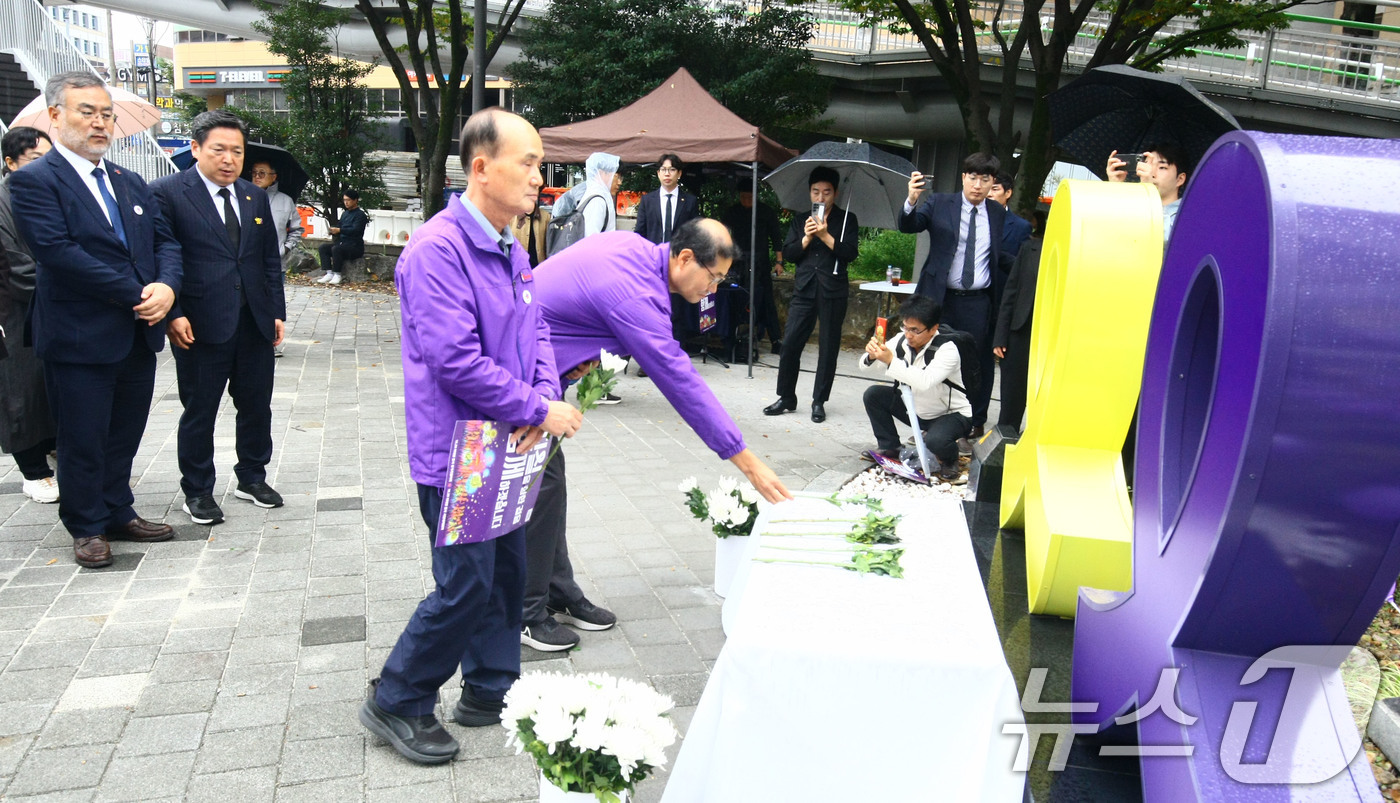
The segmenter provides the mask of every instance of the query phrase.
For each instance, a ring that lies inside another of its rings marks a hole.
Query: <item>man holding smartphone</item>
[[[1185,151],[1173,142],[1162,142],[1150,146],[1140,154],[1119,154],[1116,150],[1111,153],[1107,165],[1107,174],[1110,181],[1127,182],[1130,168],[1138,180],[1151,184],[1158,189],[1163,205],[1163,223],[1164,243],[1169,241],[1180,204],[1182,192],[1191,171],[1191,166]]]
[[[856,216],[834,205],[838,192],[839,176],[833,168],[818,166],[809,174],[809,189],[812,208],[808,216],[794,215],[782,252],[785,261],[794,265],[794,295],[789,307],[787,325],[782,341],[777,388],[779,399],[764,409],[766,415],[779,415],[796,409],[796,385],[802,353],[815,325],[820,321],[819,354],[813,390],[811,421],[821,424],[826,418],[824,403],[828,399],[834,377],[849,294],[847,267],[857,256],[858,224]]]

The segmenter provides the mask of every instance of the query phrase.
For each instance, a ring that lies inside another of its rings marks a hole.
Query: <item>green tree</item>
[[[377,5],[369,0],[357,0],[356,8],[370,24],[385,60],[399,83],[405,116],[415,137],[419,156],[419,179],[425,220],[442,209],[446,159],[454,154],[453,141],[459,136],[458,113],[464,104],[464,80],[474,28],[470,13],[463,15],[464,0],[396,0],[390,5]],[[506,0],[494,30],[490,31],[485,63],[490,63],[522,10],[525,0]],[[389,35],[396,26],[402,29],[406,42],[395,48]]]
[[[1025,0],[1011,11],[1004,0],[977,2],[973,0],[841,0],[847,8],[868,15],[871,25],[888,24],[893,32],[914,34],[960,106],[968,150],[993,152],[1008,166],[1018,148],[1022,153],[1013,204],[1026,216],[1030,214],[1056,155],[1050,130],[1047,95],[1060,86],[1067,55],[1093,11],[1108,12],[1108,22],[1092,31],[1098,42],[1087,68],[1120,63],[1157,71],[1167,59],[1194,55],[1195,49],[1224,49],[1244,46],[1238,32],[1286,28],[1285,11],[1303,0],[1054,0]],[[1018,65],[1028,57],[1035,81],[1029,125],[1021,130],[1014,125],[1014,108],[1018,98],[1016,69],[1002,70],[1000,88],[989,91],[982,78],[986,64]],[[997,112],[997,125],[991,122],[994,107]],[[1175,33],[1164,33],[1170,23]]]
[[[813,35],[813,21],[804,11],[771,6],[753,14],[729,5],[715,10],[688,0],[577,0],[550,4],[547,13],[522,34],[521,59],[507,69],[524,115],[540,127],[579,121],[612,112],[642,97],[683,66],[721,103],[748,122],[762,127],[811,123],[827,107],[828,83],[819,75],[807,47]]]
[[[290,113],[281,121],[269,109],[245,108],[242,116],[254,122],[254,129],[262,139],[285,148],[295,155],[310,178],[299,200],[336,225],[343,190],[353,187],[361,192],[361,204],[367,208],[381,206],[388,200],[382,178],[382,162],[366,155],[376,147],[366,89],[360,83],[374,65],[340,57],[334,44],[334,35],[348,19],[348,11],[328,6],[321,0],[288,0],[278,5],[258,2],[264,17],[252,26],[267,39],[269,50],[285,59],[291,71],[281,80]]]

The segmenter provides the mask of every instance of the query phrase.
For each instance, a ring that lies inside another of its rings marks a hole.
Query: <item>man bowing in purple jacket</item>
[[[510,232],[511,221],[534,208],[542,181],[539,167],[544,152],[538,132],[522,118],[498,108],[472,114],[461,133],[461,162],[468,179],[467,192],[416,231],[401,257],[395,275],[401,306],[405,407],[411,476],[418,485],[421,515],[434,538],[456,421],[489,418],[513,427],[521,455],[546,435],[571,438],[582,422],[580,412],[560,399],[558,377],[527,256]],[[435,590],[420,603],[371,688],[359,715],[362,724],[410,760],[427,765],[451,761],[460,747],[433,714],[441,685],[461,666],[463,690],[452,717],[461,725],[475,727],[499,724],[504,695],[520,674],[519,632],[525,574],[525,533],[523,527],[494,540],[432,548]]]
[[[792,497],[774,472],[748,449],[739,430],[671,334],[671,293],[695,304],[723,280],[737,251],[726,226],[712,219],[694,219],[678,227],[668,243],[654,244],[632,232],[609,232],[590,237],[540,264],[536,274],[536,296],[548,327],[558,375],[578,376],[575,369],[598,359],[601,350],[634,358],[701,439],[721,458],[731,461],[770,503]],[[566,650],[579,642],[578,636],[559,626],[559,621],[586,630],[608,629],[616,621],[612,614],[590,603],[574,580],[565,542],[566,496],[564,452],[560,450],[545,469],[527,537],[527,574],[521,642],[540,650]]]

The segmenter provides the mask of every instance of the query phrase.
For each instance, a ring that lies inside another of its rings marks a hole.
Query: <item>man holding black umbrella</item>
[[[1158,189],[1163,205],[1163,224],[1164,244],[1169,240],[1180,205],[1181,195],[1191,170],[1191,165],[1184,149],[1172,142],[1161,142],[1145,149],[1136,165],[1136,178],[1144,183],[1150,183]],[[1109,181],[1122,182],[1127,180],[1127,163],[1115,150],[1110,154],[1106,170]]]

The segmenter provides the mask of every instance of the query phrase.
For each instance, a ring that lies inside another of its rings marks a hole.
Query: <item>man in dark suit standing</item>
[[[73,538],[76,563],[93,568],[112,564],[109,539],[156,543],[173,537],[172,527],[143,520],[132,509],[131,466],[145,428],[154,385],[155,355],[164,345],[163,323],[181,287],[181,250],[148,187],[138,175],[104,160],[115,122],[114,102],[99,76],[71,71],[54,76],[46,84],[45,95],[56,140],[54,149],[29,168],[15,172],[11,179],[14,218],[38,264],[31,331],[37,354],[45,362],[45,379],[57,430],[60,519]]]
[[[698,200],[695,196],[681,189],[679,185],[683,174],[683,164],[675,154],[664,154],[660,159],[657,173],[661,188],[642,196],[638,204],[635,232],[654,243],[669,242],[672,233],[687,221],[699,217]]]
[[[1014,179],[1010,174],[1003,172],[998,174],[988,195],[989,199],[998,203],[1007,210],[1001,240],[1001,250],[1014,262],[1023,243],[1032,235],[1032,223],[1010,211],[1010,200],[1014,192]]]
[[[991,347],[992,328],[1011,260],[1001,247],[1006,211],[1000,204],[986,202],[1000,167],[999,159],[989,154],[976,153],[964,158],[961,168],[962,193],[936,193],[920,204],[924,181],[923,173],[914,172],[908,186],[908,196],[899,219],[899,229],[906,233],[929,232],[931,246],[915,291],[942,304],[942,326],[971,334],[977,342],[981,373],[980,387],[971,389],[973,440],[983,434],[994,377]]]
[[[236,407],[237,497],[264,508],[281,507],[283,498],[265,482],[272,451],[270,400],[273,388],[274,348],[284,338],[285,303],[277,231],[267,193],[242,178],[246,131],[240,118],[220,109],[198,115],[192,126],[191,153],[196,161],[194,168],[151,184],[184,254],[184,287],[169,317],[167,331],[174,346],[179,392],[184,409],[178,432],[178,454],[185,511],[195,524],[216,524],[225,518],[215,498],[214,428],[225,385]]]
[[[794,295],[789,307],[787,325],[782,341],[777,386],[779,399],[764,409],[766,415],[779,415],[796,408],[796,385],[802,353],[815,325],[820,321],[818,363],[814,380],[811,419],[818,424],[826,419],[824,404],[829,396],[834,377],[849,294],[848,264],[857,258],[859,230],[856,216],[834,205],[838,194],[839,174],[829,167],[818,166],[809,174],[809,196],[815,212],[821,206],[822,214],[794,215],[781,254],[794,267]]]

